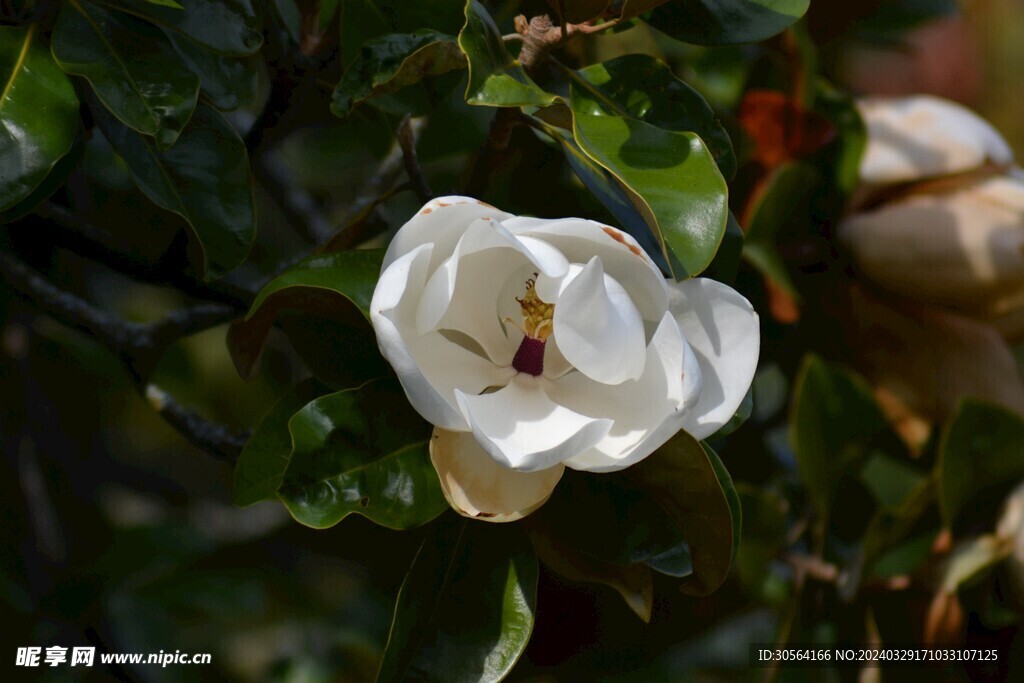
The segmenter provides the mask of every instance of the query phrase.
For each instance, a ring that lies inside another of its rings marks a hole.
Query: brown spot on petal
[[[429,207],[425,207],[420,213],[422,215],[428,214],[432,212],[434,208]]]
[[[493,518],[499,516],[495,513],[484,512],[481,512],[477,513],[476,517],[483,518]]]
[[[435,202],[438,207],[446,207],[451,206],[451,204],[440,201]]]
[[[603,231],[614,240],[619,243],[628,248],[631,252],[639,257],[646,259],[646,254],[641,249],[634,245],[629,243],[621,232],[610,227],[604,227]]]

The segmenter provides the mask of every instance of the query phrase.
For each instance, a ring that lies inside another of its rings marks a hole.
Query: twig
[[[401,121],[397,130],[397,137],[402,153],[405,168],[410,180],[411,186],[420,201],[426,203],[435,197],[427,181],[419,164],[416,148],[417,137],[417,130],[414,126],[412,117],[407,113]]]
[[[310,195],[294,185],[292,176],[271,151],[261,155],[251,166],[260,184],[279,208],[287,221],[311,244],[320,243],[333,232],[331,224],[323,214],[319,205]]]
[[[174,312],[152,323],[147,324],[128,322],[97,308],[80,298],[55,286],[38,273],[11,254],[0,252],[0,277],[22,299],[66,325],[90,336],[114,354],[140,390],[144,392],[161,416],[191,442],[197,444],[221,459],[230,460],[240,452],[245,437],[233,434],[228,428],[213,423],[182,407],[171,397],[148,382],[150,375],[167,347],[178,339],[226,322],[237,315],[237,308],[218,304],[202,304]]]

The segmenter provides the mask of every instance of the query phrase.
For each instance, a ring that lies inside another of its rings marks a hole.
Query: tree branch
[[[434,195],[427,181],[419,164],[416,146],[420,126],[418,120],[414,122],[411,116],[407,114],[401,121],[397,130],[397,138],[402,152],[404,164],[412,188],[421,202],[425,203],[433,199]]]
[[[0,278],[23,300],[62,323],[90,336],[116,356],[139,390],[143,392],[161,416],[191,442],[203,448],[222,460],[231,461],[239,454],[245,438],[182,407],[166,393],[148,382],[153,370],[169,345],[181,338],[224,323],[237,316],[238,310],[234,307],[221,304],[201,304],[174,312],[150,324],[129,322],[99,309],[82,299],[57,287],[12,254],[0,251]]]

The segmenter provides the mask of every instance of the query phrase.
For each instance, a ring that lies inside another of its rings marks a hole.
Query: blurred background
[[[330,530],[315,531],[293,522],[280,504],[264,503],[238,510],[231,503],[231,468],[190,445],[155,415],[102,346],[38,313],[0,287],[0,431],[4,456],[0,487],[0,589],[5,607],[4,658],[20,646],[57,644],[117,652],[211,652],[212,666],[91,669],[84,680],[346,682],[373,680],[399,586],[419,542],[418,533],[392,533],[354,515]],[[747,669],[747,642],[772,641],[785,614],[794,567],[759,557],[759,546],[745,544],[730,582],[707,599],[680,596],[668,580],[657,585],[652,623],[642,624],[610,588],[571,583],[542,569],[535,636],[510,681],[761,680],[762,672]],[[819,47],[825,75],[855,94],[933,93],[968,104],[995,125],[1020,155],[1024,149],[1024,0],[963,1],[961,12],[892,29],[863,22],[868,3],[814,0],[805,25]],[[380,170],[392,151],[395,112],[360,110],[358,125],[332,118],[326,106],[329,88],[310,91],[277,149],[277,160],[302,191],[324,204],[332,228],[347,225],[372,172]],[[307,370],[282,338],[272,337],[258,378],[244,383],[234,371],[220,327],[181,341],[161,362],[153,379],[186,405],[238,431],[252,428],[280,393]],[[752,421],[720,449],[744,499],[749,524],[769,524],[788,513],[794,465],[785,437],[790,388],[785,363],[763,368],[755,387]],[[124,243],[157,257],[169,248],[180,228],[135,191],[123,164],[98,133],[85,144],[82,168],[59,199],[100,222]],[[58,283],[131,320],[151,320],[187,302],[173,289],[138,284],[41,240],[30,217],[15,224],[4,239]],[[660,55],[722,111],[737,107],[758,46],[711,49],[682,46],[639,27],[572,47],[581,62],[640,50]],[[486,199],[513,212],[547,215],[556,191],[559,214],[604,215],[554,152],[526,131],[515,131],[514,162],[497,171]],[[464,107],[458,86],[447,101],[436,102],[419,138],[419,155],[435,190],[456,187],[470,155],[485,138],[491,111]],[[275,177],[263,174],[257,194],[261,234],[251,262],[232,281],[247,287],[308,246],[310,236],[297,235],[275,201]],[[924,615],[930,595],[909,589],[877,610],[876,619],[895,623]],[[418,206],[408,191],[389,198],[369,217],[382,235],[397,228]],[[992,629],[968,614],[973,642],[1016,643],[1016,625]],[[834,620],[863,620],[863,607],[826,601],[804,606]],[[1004,680],[1009,663],[966,672],[973,680]],[[79,671],[63,668],[30,674],[50,680],[83,680]],[[232,123],[243,132],[254,121],[255,108],[234,113]],[[515,3],[490,2],[494,13],[508,23]],[[815,672],[786,670],[779,680],[817,680]],[[269,76],[263,73],[262,99],[269,93]],[[760,485],[773,481],[771,496]]]

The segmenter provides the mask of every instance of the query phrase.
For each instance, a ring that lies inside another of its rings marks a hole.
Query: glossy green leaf
[[[174,144],[195,109],[199,91],[199,79],[184,67],[171,44],[157,28],[127,15],[106,10],[94,4],[70,0],[62,8],[55,25],[51,49],[58,64],[67,73],[86,78],[102,103],[124,124],[141,133],[155,137],[158,146],[163,150]]]
[[[465,97],[468,104],[504,107],[529,105],[542,107],[554,103],[558,97],[542,90],[526,73],[523,67],[506,49],[501,33],[485,7],[476,0],[469,0],[465,7],[465,25],[458,37],[459,46],[467,57],[469,68],[469,79]]]
[[[88,143],[81,137],[77,137],[69,152],[59,159],[46,176],[27,196],[8,208],[0,211],[0,225],[5,225],[21,218],[35,210],[38,206],[65,185],[71,175],[79,166],[83,159],[88,157],[86,149]],[[97,135],[93,138],[103,138]]]
[[[246,444],[235,466],[234,475],[233,500],[236,505],[245,506],[264,500],[272,500],[276,498],[292,455],[293,444],[288,424],[292,416],[317,397],[327,393],[328,389],[314,380],[306,380],[294,386],[278,399],[253,432]]]
[[[461,0],[419,0],[413,3],[406,0],[340,0],[340,50],[343,66],[348,67],[357,57],[363,44],[382,35],[392,33],[408,34],[421,29],[429,28],[448,35],[456,35],[464,23],[463,5]]]
[[[728,218],[727,185],[707,148],[696,134],[664,130],[637,119],[588,114],[580,109],[587,100],[577,97],[578,86],[573,83],[574,137],[579,146],[592,160],[611,173],[628,191],[647,222],[650,229],[662,244],[662,251],[676,280],[698,275],[710,264],[724,236]]]
[[[174,31],[166,31],[167,36],[183,62],[200,80],[202,91],[212,104],[221,111],[230,111],[253,104],[259,91],[260,81],[260,71],[263,67],[262,58],[258,55],[240,57],[220,54]]]
[[[411,34],[389,34],[367,41],[361,49],[357,57],[348,67],[334,92],[331,108],[334,114],[343,118],[358,104],[374,96],[395,92],[406,86],[420,82],[425,78],[465,67],[466,60],[457,43],[455,38],[430,29],[423,29]]]
[[[701,94],[679,79],[665,63],[649,55],[631,54],[581,69],[573,74],[573,108],[575,112],[597,115],[631,117],[665,130],[697,133],[714,157],[723,175],[730,179],[736,172],[736,161],[731,140],[715,113]]]
[[[945,523],[956,530],[984,518],[978,514],[990,510],[994,502],[997,506],[1012,486],[1024,479],[1024,420],[1004,408],[974,400],[964,401],[944,430],[939,447],[939,489],[940,509]]]
[[[296,520],[313,528],[328,528],[354,512],[383,526],[394,529],[408,529],[427,523],[448,509],[437,475],[430,461],[428,450],[430,428],[409,404],[396,379],[375,381],[315,399],[300,410],[288,421],[294,449],[278,495]]]
[[[531,528],[530,538],[539,559],[550,569],[563,577],[572,581],[594,583],[609,586],[618,592],[632,611],[645,622],[650,621],[653,604],[653,580],[650,567],[642,564],[623,565],[606,562],[581,552],[536,528]]]
[[[426,683],[490,683],[503,680],[525,649],[533,629],[538,575],[537,560],[520,525],[490,525],[449,515],[437,523],[421,547],[399,592],[390,633],[377,678],[378,683],[414,680]]]
[[[257,296],[244,320],[233,323],[228,334],[228,345],[237,369],[243,377],[250,377],[255,369],[266,336],[282,310],[290,309],[312,313],[322,317],[346,321],[358,316],[368,327],[370,302],[379,276],[385,250],[352,250],[311,256],[285,271],[265,286]]]
[[[562,478],[551,497],[531,518],[537,528],[560,544],[601,561],[621,565],[645,562],[656,556],[666,555],[665,560],[672,559],[672,553],[687,541],[681,530],[672,524],[666,524],[663,507],[650,496],[648,491],[627,477],[619,475],[576,473],[569,470]]]
[[[625,475],[642,488],[648,496],[662,508],[666,519],[676,526],[687,541],[692,558],[693,573],[682,581],[681,591],[693,595],[706,595],[717,589],[727,577],[739,535],[740,503],[728,473],[712,450],[703,446],[687,433],[681,431],[664,446],[646,459],[624,471]]]
[[[796,22],[808,9],[811,0],[671,0],[656,7],[648,20],[650,24],[669,35],[685,42],[703,45],[721,45],[754,42],[763,40],[779,33]],[[631,0],[624,8],[625,13],[630,13],[630,5],[635,3],[652,4],[647,0]]]
[[[0,93],[0,117],[4,122],[0,134],[0,209],[10,208],[27,197],[47,176],[56,163],[71,149],[78,129],[78,100],[69,79],[54,62],[50,53],[39,41],[35,25],[24,28],[0,26],[0,80],[3,84]]]
[[[153,142],[122,125],[98,107],[92,107],[94,116],[104,134],[126,163],[138,188],[157,205],[184,218],[188,223],[201,254],[201,269],[206,279],[212,279],[235,268],[244,261],[255,238],[256,226],[255,208],[247,153],[243,141],[219,112],[204,104],[200,104],[175,145],[166,151],[159,151]]]
[[[132,14],[171,31],[175,31],[204,45],[215,52],[234,55],[245,55],[254,53],[262,44],[262,21],[252,0],[187,0],[181,9],[151,3],[144,0],[91,0],[97,4]]]
[[[818,357],[812,355],[806,358],[796,380],[790,421],[791,439],[802,479],[811,500],[820,516],[828,518],[834,494],[842,476],[852,468],[863,462],[871,441],[887,431],[887,424],[864,380],[850,373],[828,365]]]

